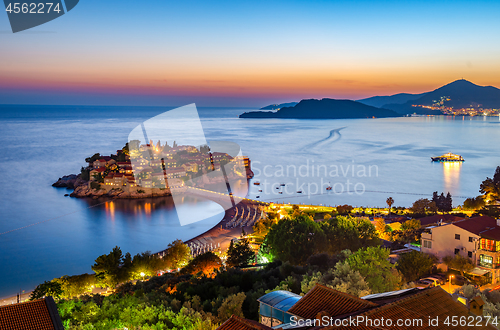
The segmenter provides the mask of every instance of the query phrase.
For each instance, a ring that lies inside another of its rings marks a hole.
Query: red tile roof
[[[91,171],[102,172],[106,171],[106,168],[104,167],[98,167],[100,168],[94,169]]]
[[[254,321],[242,318],[235,315],[233,315],[221,325],[216,330],[273,330],[269,327]]]
[[[464,329],[477,329],[476,324],[473,326],[463,326],[449,327],[442,323],[449,317],[456,316],[458,320],[463,319],[468,319],[470,314],[466,306],[461,303],[456,301],[446,292],[440,287],[431,288],[423,290],[418,293],[403,299],[370,310],[355,316],[358,317],[363,316],[367,319],[376,320],[386,320],[386,326],[388,319],[392,320],[393,327],[399,329],[417,329],[421,330],[426,329],[446,329],[451,328],[459,330]],[[380,329],[384,327],[372,327],[373,324],[364,323],[364,326],[346,327],[327,327],[322,329]],[[395,327],[397,320],[417,320],[422,319],[422,326],[411,325]],[[434,319],[439,317],[439,326],[429,325],[429,318]],[[481,329],[496,329],[490,325],[488,326],[480,326]]]
[[[481,232],[480,235],[483,239],[484,238],[492,240],[500,241],[500,227],[495,227],[495,228]]]
[[[315,319],[318,313],[323,311],[327,312],[330,317],[338,316],[378,306],[377,304],[357,297],[349,294],[340,292],[322,285],[317,285],[312,289],[288,310],[288,313],[296,315],[305,319]]]
[[[455,222],[454,225],[477,235],[486,230],[492,229],[497,227],[496,220],[493,218],[486,216],[479,216],[481,217],[476,217]]]
[[[52,297],[46,297],[46,298],[33,301],[10,305],[0,306],[0,329],[5,330],[64,330],[64,328],[61,321],[54,301]]]
[[[441,215],[437,214],[439,215],[435,215],[422,218],[418,219],[421,223],[421,226],[427,226],[432,224],[436,224],[441,221],[444,223],[452,223],[460,220],[464,220],[464,218],[463,217],[459,217],[452,215],[447,214]]]

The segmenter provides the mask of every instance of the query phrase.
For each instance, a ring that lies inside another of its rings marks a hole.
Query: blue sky
[[[250,2],[222,1],[151,1],[143,2],[82,0],[72,11],[53,21],[25,32],[11,34],[6,13],[0,16],[0,103],[179,105],[195,102],[202,105],[252,106],[311,97],[358,98],[402,92],[424,92],[463,77],[478,84],[500,86],[500,45],[498,41],[500,1],[254,1]]]

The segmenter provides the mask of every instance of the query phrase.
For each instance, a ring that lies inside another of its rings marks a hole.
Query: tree
[[[255,254],[250,245],[249,240],[245,238],[236,242],[234,245],[232,240],[230,246],[227,253],[227,259],[226,264],[230,267],[237,267],[246,266],[251,263],[255,262]]]
[[[359,297],[367,295],[371,293],[368,284],[359,272],[352,269],[350,265],[346,262],[337,262],[334,268],[330,268],[325,273],[316,272],[311,275],[304,275],[301,285],[301,291],[305,294],[317,284],[325,285],[338,291],[348,293]]]
[[[167,246],[166,254],[163,258],[166,268],[174,269],[181,268],[187,265],[191,257],[191,251],[190,247],[184,244],[182,240],[176,240],[171,243]]]
[[[412,219],[405,221],[401,226],[401,230],[404,231],[413,230],[417,230],[421,228],[421,224],[420,220],[416,219]]]
[[[304,264],[306,260],[309,256],[323,251],[326,247],[326,236],[319,224],[311,220],[308,216],[302,215],[295,218],[287,218],[272,226],[266,238],[271,253],[282,261],[288,261],[293,264],[297,265]]]
[[[348,249],[352,251],[355,251],[363,247],[380,245],[380,241],[375,228],[368,219],[361,218],[357,218],[349,216],[338,216],[320,224],[327,237],[328,243],[325,251],[327,251],[331,254],[337,254],[343,250]]]
[[[95,284],[95,275],[87,274],[81,274],[83,275],[67,276],[62,276],[64,277],[54,279],[53,282],[58,282],[61,286],[62,294],[59,296],[64,299],[70,299],[77,296],[91,292],[93,287]]]
[[[444,263],[450,268],[460,271],[463,277],[464,273],[470,271],[475,267],[473,263],[469,258],[463,257],[463,256],[459,254],[455,254],[454,256],[445,256],[443,259],[443,263]]]
[[[224,299],[221,306],[217,309],[218,317],[218,321],[222,323],[228,319],[233,315],[244,317],[242,309],[243,303],[246,298],[245,292],[239,292],[241,293],[233,294]]]
[[[484,199],[483,196],[478,196],[474,198],[467,198],[464,202],[463,206],[465,210],[472,210],[472,211],[480,209],[486,205],[484,204],[486,204]]]
[[[99,284],[104,286],[113,288],[120,282],[128,279],[128,273],[129,267],[121,267],[126,266],[124,262],[124,258],[121,249],[117,246],[107,255],[105,254],[100,256],[95,260],[95,264],[91,268],[96,274],[96,278]]]
[[[388,236],[388,232],[390,232],[390,226],[388,226],[385,222],[383,218],[375,218],[375,228],[379,238],[384,239],[388,239],[389,235]]]
[[[359,250],[347,258],[346,262],[350,265],[352,269],[358,272],[364,277],[373,293],[377,293],[398,290],[401,280],[401,276],[393,264],[391,264],[388,260],[390,252],[389,249],[378,247],[368,247]]]
[[[417,251],[411,251],[411,252],[402,254],[399,256],[398,261],[396,267],[401,273],[407,282],[415,281],[424,276],[431,273],[432,268],[437,261],[437,258],[428,254]]]
[[[448,212],[452,211],[452,198],[450,193],[448,192],[446,196],[442,192],[440,196],[436,190],[434,193],[433,191],[433,196],[432,200],[435,204],[438,210],[444,213],[444,212]]]
[[[500,199],[500,166],[497,166],[496,170],[492,179],[488,177],[481,183],[480,188],[480,193],[485,195],[486,202],[488,203],[495,200]]]
[[[434,214],[437,212],[437,208],[436,203],[427,199],[419,199],[413,203],[412,207],[410,207],[410,211],[416,216],[424,216],[428,214]]]
[[[183,268],[182,273],[186,273],[190,274],[195,275],[201,272],[204,276],[213,276],[218,269],[222,267],[222,262],[220,258],[212,252],[206,252],[206,253],[199,255],[190,261],[187,266]]]
[[[388,197],[386,201],[386,202],[389,207],[389,214],[391,211],[392,206],[394,203],[394,199],[392,197]]]
[[[336,207],[338,214],[342,215],[346,215],[350,213],[353,209],[354,208],[350,205],[344,204],[346,205],[340,205]]]
[[[100,159],[101,157],[100,153],[96,153],[92,156],[87,158],[85,158],[85,160],[87,163],[91,163],[95,161],[96,160]]]
[[[140,254],[136,254],[133,258],[130,267],[122,266],[122,268],[129,268],[128,273],[128,279],[142,279],[146,276],[154,276],[157,272],[163,268],[164,264],[163,260],[151,254],[149,250]],[[125,265],[129,262],[124,262]]]
[[[60,283],[53,281],[47,282],[49,281],[45,281],[44,283],[38,285],[33,291],[30,296],[29,300],[34,300],[42,298],[46,296],[52,296],[56,301],[60,298],[63,293],[62,287]]]

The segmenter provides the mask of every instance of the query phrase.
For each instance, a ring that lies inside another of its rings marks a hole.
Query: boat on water
[[[259,184],[260,186],[260,182],[256,181],[257,182],[253,182],[253,184],[258,186]]]
[[[432,161],[435,162],[463,162],[464,160],[464,158],[460,155],[455,154],[451,153],[448,153],[438,157],[431,157]]]

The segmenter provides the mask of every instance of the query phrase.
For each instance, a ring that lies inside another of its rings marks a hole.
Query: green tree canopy
[[[62,296],[63,292],[61,284],[55,281],[46,281],[43,283],[38,285],[33,291],[30,296],[29,300],[34,300],[42,298],[46,296],[51,296],[55,299],[57,300]]]
[[[459,254],[455,254],[454,256],[446,256],[442,259],[443,263],[444,263],[450,268],[460,271],[462,275],[463,276],[465,272],[467,272],[473,269],[474,265],[472,261],[468,258],[464,257],[463,256]]]
[[[104,286],[113,288],[119,283],[128,279],[128,270],[129,266],[126,261],[130,261],[130,254],[128,254],[128,258],[124,258],[124,257],[120,248],[117,245],[109,254],[101,255],[95,260],[95,264],[91,268],[96,274],[96,278],[99,284]]]
[[[307,258],[311,255],[324,251],[326,247],[326,236],[320,225],[311,220],[308,216],[302,215],[294,218],[285,218],[272,226],[266,238],[271,253],[279,259],[283,261],[288,261],[293,264],[304,264]]]
[[[85,159],[86,162],[90,163],[95,161],[101,158],[101,157],[100,153],[95,153],[93,156],[86,158]]]
[[[350,265],[352,269],[359,272],[366,280],[372,292],[377,293],[396,290],[399,288],[401,280],[401,276],[393,264],[388,261],[390,251],[387,249],[379,247],[367,247],[359,250],[347,258],[346,262]]]
[[[353,270],[347,262],[338,262],[334,268],[330,268],[325,272],[315,272],[311,275],[304,275],[301,285],[301,291],[305,294],[317,284],[321,284],[334,289],[338,291],[348,293],[360,297],[370,294],[371,292],[369,287],[363,276],[357,271]]]
[[[417,251],[410,251],[412,252],[401,254],[399,257],[396,268],[399,270],[404,277],[407,282],[415,281],[424,276],[430,273],[434,265],[437,261],[437,258],[428,254]]]
[[[226,264],[230,267],[236,267],[247,266],[255,261],[255,254],[251,247],[248,239],[244,238],[236,242],[234,245],[232,240],[230,246],[227,252],[227,259]]]
[[[437,208],[436,203],[427,199],[419,199],[413,203],[412,207],[409,208],[412,213],[416,216],[424,216],[428,214],[434,214],[437,212]]]
[[[492,179],[488,177],[481,183],[480,188],[480,193],[485,195],[487,201],[491,201],[495,200],[500,199],[500,166],[497,166],[496,170]]]
[[[478,196],[474,198],[467,198],[464,202],[463,206],[465,210],[476,210],[480,209],[486,205],[484,204],[486,204],[483,196]]]
[[[182,240],[176,240],[171,243],[167,246],[166,255],[162,258],[164,259],[166,268],[176,269],[181,268],[187,265],[191,257],[191,249],[185,244],[184,244]]]
[[[327,236],[328,244],[327,251],[332,254],[337,254],[344,250],[348,250],[355,251],[363,247],[380,245],[380,241],[375,227],[369,220],[362,218],[357,218],[349,216],[338,216],[327,221],[322,223],[322,228]]]

